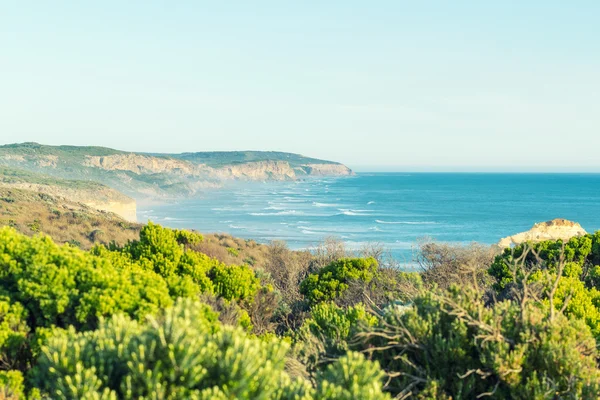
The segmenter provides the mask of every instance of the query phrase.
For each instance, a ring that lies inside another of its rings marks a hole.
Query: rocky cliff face
[[[81,203],[91,208],[98,209],[98,210],[111,212],[119,216],[128,221],[133,222],[137,222],[137,208],[136,201],[132,199],[128,201],[110,201],[98,202],[90,200]]]
[[[574,222],[563,219],[553,219],[555,220],[545,222],[537,223],[533,226],[531,230],[506,237],[500,240],[498,246],[502,248],[506,248],[524,243],[529,241],[534,242],[539,242],[547,240],[556,240],[560,239],[564,241],[576,236],[582,236],[587,233],[581,226],[579,223]]]
[[[198,166],[186,161],[156,157],[141,155],[131,153],[129,154],[121,154],[105,156],[86,156],[83,166],[99,168],[114,171],[129,171],[136,174],[153,173],[169,173],[189,175],[195,176],[201,173],[201,170]]]
[[[139,175],[144,174],[169,174],[182,175],[190,177],[200,177],[224,180],[237,180],[260,181],[271,180],[278,181],[293,180],[297,178],[297,172],[302,175],[330,176],[329,175],[345,176],[354,174],[349,168],[340,164],[309,164],[293,169],[287,161],[264,161],[248,162],[223,166],[218,168],[214,168],[203,164],[195,164],[189,161],[132,154],[120,154],[105,156],[87,156],[83,166],[112,171],[128,171]]]
[[[349,168],[344,165],[340,164],[307,164],[299,168],[303,169],[303,172],[309,175],[320,176],[345,176],[354,175],[354,172]]]
[[[258,162],[251,162],[237,165],[225,166],[221,168],[210,169],[210,175],[223,180],[242,180],[259,181],[272,180],[279,181],[292,180],[296,179],[295,171],[290,167],[289,163],[282,161],[262,161]]]

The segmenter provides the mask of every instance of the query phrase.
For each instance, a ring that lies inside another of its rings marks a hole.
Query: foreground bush
[[[0,399],[7,400],[17,400],[25,398],[24,393],[24,380],[21,372],[13,370],[8,371],[0,371]]]
[[[365,306],[361,304],[348,307],[340,307],[332,303],[319,303],[312,308],[310,314],[298,331],[294,332],[292,336],[295,344],[294,349],[295,356],[299,359],[306,368],[309,374],[314,374],[318,371],[323,371],[331,362],[344,355],[351,349],[351,344],[356,334],[369,327],[377,324],[377,318],[366,310]]]
[[[135,264],[128,263],[118,264],[107,258],[99,257],[68,245],[58,246],[49,237],[41,236],[29,238],[10,228],[1,228],[0,233],[0,288],[13,305],[15,310],[22,306],[25,310],[19,313],[31,331],[41,327],[66,327],[70,325],[80,328],[92,328],[96,326],[98,317],[123,312],[133,317],[142,317],[172,303],[166,283],[160,276]]]
[[[351,281],[358,280],[369,283],[374,277],[378,267],[377,261],[373,258],[344,258],[333,262],[315,273],[309,275],[301,284],[301,293],[305,295],[310,304],[314,304],[324,301],[330,301],[336,299],[347,290]]]
[[[513,249],[507,249],[495,259],[489,269],[489,274],[495,281],[494,286],[497,296],[504,298],[512,298],[515,289],[525,284],[529,286],[530,291],[549,304],[552,297],[552,307],[558,311],[563,311],[565,315],[585,321],[596,338],[600,340],[600,264],[600,231],[595,234],[575,237],[566,242],[559,241],[546,241],[534,244],[529,243],[518,246]]]
[[[494,288],[499,291],[504,290],[516,280],[522,280],[532,268],[540,267],[554,272],[561,261],[579,267],[582,279],[588,287],[596,287],[600,277],[600,230],[593,235],[589,234],[581,237],[574,237],[565,242],[558,240],[550,240],[537,243],[525,243],[510,249],[505,249],[502,254],[496,257],[489,269],[489,273],[495,280]]]
[[[292,379],[285,370],[288,347],[286,342],[275,339],[260,340],[247,335],[240,329],[219,325],[215,312],[201,303],[186,300],[180,302],[144,324],[140,324],[124,316],[117,316],[102,322],[98,330],[78,334],[73,329],[57,332],[43,349],[38,363],[33,372],[35,385],[46,395],[56,399],[84,398],[129,399],[147,398],[168,399],[322,399],[386,398],[382,393],[382,373],[376,364],[365,360],[362,355],[349,355],[333,365],[321,376],[315,389],[304,379]]]
[[[386,309],[379,326],[364,334],[366,348],[392,377],[387,389],[394,394],[402,396],[413,393],[417,398],[440,399],[470,399],[484,397],[520,399],[593,398],[600,396],[600,374],[596,362],[598,355],[595,341],[586,325],[578,320],[570,320],[561,314],[550,315],[547,307],[526,298],[522,304],[514,301],[500,302],[491,307],[485,307],[478,293],[469,289],[454,287],[446,294],[429,293],[416,298],[412,307],[392,306]]]
[[[253,270],[246,266],[226,265],[213,258],[186,248],[186,245],[199,243],[202,239],[200,235],[185,231],[172,230],[152,223],[143,227],[140,233],[140,240],[131,242],[122,248],[112,249],[158,274],[166,280],[172,297],[187,297],[197,295],[201,293],[215,293],[229,300],[239,300],[251,302],[260,285]]]

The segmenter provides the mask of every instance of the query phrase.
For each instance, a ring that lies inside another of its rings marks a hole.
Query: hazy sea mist
[[[495,243],[502,237],[530,229],[533,223],[558,218],[565,218],[579,222],[590,233],[600,228],[600,174],[518,174],[466,173],[460,174],[438,173],[361,173],[354,177],[311,179],[295,182],[251,183],[237,184],[218,190],[210,191],[197,198],[160,205],[140,206],[137,219],[142,222],[149,220],[171,227],[196,229],[203,232],[226,232],[236,236],[266,242],[273,240],[286,240],[292,248],[305,248],[313,246],[325,237],[335,236],[345,241],[349,247],[358,249],[367,242],[380,242],[402,261],[410,262],[418,238],[430,237],[440,241],[467,243],[473,241],[489,244]]]

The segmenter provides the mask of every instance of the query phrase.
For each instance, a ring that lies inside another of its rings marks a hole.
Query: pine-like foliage
[[[346,354],[351,347],[351,343],[357,333],[377,324],[377,318],[366,310],[365,306],[361,304],[348,307],[340,307],[331,302],[317,304],[311,308],[310,314],[298,331],[293,334],[295,343],[294,352],[311,373],[323,369],[335,359]]]
[[[10,228],[1,228],[0,233],[0,288],[15,306],[20,303],[25,309],[27,325],[32,332],[39,327],[48,327],[53,326],[66,327],[70,325],[80,328],[95,328],[98,317],[123,312],[134,317],[142,317],[172,303],[165,281],[158,275],[135,264],[114,261],[114,259],[97,256],[67,245],[61,246],[55,244],[49,237],[43,236],[29,238]]]
[[[561,314],[549,315],[548,307],[530,300],[521,302],[505,301],[486,308],[477,292],[471,289],[454,287],[447,293],[428,293],[416,298],[411,308],[392,306],[386,310],[379,326],[364,334],[366,348],[388,373],[391,379],[387,389],[396,395],[404,396],[410,394],[423,399],[471,399],[481,397],[520,399],[560,399],[598,398],[600,394],[600,373],[595,365],[598,354],[595,341],[586,325],[579,320],[571,320]]]
[[[366,361],[363,355],[355,352],[349,352],[332,364],[328,365],[324,371],[318,375],[317,399],[330,400],[349,400],[362,399],[379,400],[390,399],[389,394],[382,392],[382,380],[384,375],[376,362]]]
[[[508,296],[514,287],[524,284],[536,284],[543,298],[548,302],[551,293],[553,306],[557,310],[563,310],[565,315],[583,320],[591,329],[596,338],[600,340],[600,231],[593,234],[571,238],[568,242],[556,241],[546,241],[534,244],[530,243],[523,244],[512,249],[507,249],[495,259],[489,270],[490,275],[495,279],[494,288],[499,296]]]
[[[55,399],[89,398],[106,399],[272,399],[354,398],[381,399],[382,373],[376,364],[367,361],[360,355],[349,356],[336,363],[322,376],[316,390],[305,380],[293,380],[285,371],[287,342],[276,339],[262,340],[249,336],[240,329],[219,325],[216,315],[208,306],[189,300],[180,300],[175,306],[141,324],[121,315],[102,322],[96,331],[77,333],[72,329],[56,333],[47,343],[33,372],[35,385],[46,395]]]
[[[377,261],[373,258],[343,258],[328,265],[317,272],[309,275],[301,284],[300,288],[303,295],[305,295],[310,304],[314,304],[324,301],[330,301],[337,298],[348,289],[349,282],[353,280],[358,280],[369,283],[374,277],[378,267]]]
[[[206,255],[185,248],[185,244],[191,244],[198,243],[202,238],[198,235],[190,232],[173,230],[151,223],[143,227],[140,233],[140,240],[131,242],[121,249],[113,248],[121,254],[146,268],[154,271],[165,279],[169,287],[171,296],[176,297],[188,297],[203,293],[214,293],[228,300],[238,300],[250,302],[260,287],[260,283],[253,270],[246,266],[226,265],[217,260]]]
[[[0,296],[0,363],[7,367],[12,368],[19,367],[19,357],[23,346],[26,340],[29,329],[25,321],[27,315],[23,306],[19,303],[14,303],[6,296]]]
[[[7,371],[0,371],[0,399],[5,400],[17,400],[25,398],[23,388],[24,380],[22,375],[20,371],[12,370]]]

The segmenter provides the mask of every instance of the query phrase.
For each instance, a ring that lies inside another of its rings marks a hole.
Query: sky
[[[358,170],[507,171],[600,171],[600,1],[513,0],[499,1],[351,1],[138,1],[0,1],[0,143],[34,141],[46,144],[96,145],[131,151],[168,152],[226,150],[272,150],[293,152],[342,162]]]

